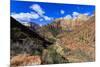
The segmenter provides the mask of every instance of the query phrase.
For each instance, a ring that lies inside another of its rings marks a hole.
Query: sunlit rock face
[[[41,64],[41,57],[37,55],[38,56],[31,56],[27,54],[18,54],[18,55],[11,58],[11,67],[22,66],[28,66],[37,65]]]
[[[63,17],[65,18],[61,18],[55,19],[51,24],[50,23],[48,27],[51,29],[53,28],[54,29],[58,30],[60,27],[60,32],[65,31],[71,31],[76,27],[80,26],[84,23],[89,20],[90,16],[89,16],[86,14],[80,14],[76,17],[67,18]]]

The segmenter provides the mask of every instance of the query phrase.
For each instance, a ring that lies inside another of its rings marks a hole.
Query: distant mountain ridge
[[[86,21],[90,20],[91,16],[86,15],[82,14],[79,15],[75,18],[60,18],[56,19],[52,22],[49,24],[43,27],[45,28],[55,36],[60,33],[64,32],[65,31],[69,32],[73,31],[75,27],[80,27],[82,24],[87,23],[89,23]]]
[[[31,29],[32,30],[36,30],[40,28],[40,26],[34,22],[25,22],[27,23],[22,23],[23,25]]]

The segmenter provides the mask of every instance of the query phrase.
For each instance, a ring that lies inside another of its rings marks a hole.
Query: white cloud
[[[63,10],[60,11],[62,15],[63,14],[66,12]]]
[[[63,17],[64,19],[75,19],[81,16],[81,17],[87,17],[90,14],[88,11],[87,13],[79,13],[79,12],[73,12],[71,17],[71,15],[66,15],[65,17]],[[62,17],[61,17],[62,18]]]
[[[89,15],[89,13],[85,13],[73,12],[72,16],[73,14],[73,17],[76,17],[81,14],[85,15]]]
[[[41,5],[36,4],[32,4],[34,5],[30,6],[31,9],[35,11],[40,15],[43,15],[45,13],[41,7],[39,6]]]
[[[10,15],[19,21],[22,22],[30,22],[32,18],[33,19],[38,19],[39,17],[39,15],[33,12],[27,13],[29,12],[25,13],[21,12],[22,13],[13,13]]]
[[[41,21],[43,21],[43,19],[38,20]]]
[[[72,19],[72,16],[71,15],[67,15],[63,18],[68,19]]]
[[[28,24],[28,22],[22,22],[20,23],[27,24]]]
[[[83,14],[88,16],[89,14],[90,13],[85,13]]]
[[[49,20],[49,21],[53,19],[47,16],[43,16],[45,20]]]
[[[37,13],[40,17],[46,19],[44,20],[48,21],[52,20],[52,18],[44,15],[45,14],[45,10],[44,12],[41,6],[37,4],[33,4],[33,5],[29,7],[36,12],[37,12]],[[43,21],[43,19],[40,19],[40,21]]]
[[[73,14],[73,17],[77,17],[80,13],[76,12],[73,12],[72,16]]]

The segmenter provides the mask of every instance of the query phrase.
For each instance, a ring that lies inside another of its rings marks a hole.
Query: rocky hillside
[[[43,51],[41,50],[45,48],[49,45],[53,43],[51,42],[50,42],[37,33],[35,30],[31,30],[31,29],[23,25],[17,21],[13,18],[11,16],[11,57],[16,56],[18,54],[30,54],[31,55],[36,53],[36,52],[40,53]]]
[[[58,38],[57,44],[58,43],[60,45],[70,49],[71,50],[67,56],[65,57],[71,62],[77,62],[90,61],[94,61],[95,59],[95,17],[93,16],[94,17],[90,17],[90,19],[89,19],[80,26],[73,28],[75,29],[71,32],[64,32],[64,33],[57,36]]]
[[[35,30],[36,31],[41,27],[39,25],[34,22],[25,22],[21,24],[23,25],[34,31]]]
[[[53,35],[55,37],[59,34],[63,32],[70,32],[74,31],[74,29],[78,27],[78,28],[88,21],[91,17],[91,16],[81,14],[75,18],[60,18],[56,19],[51,23],[47,25],[42,27],[42,31],[44,28],[44,31],[48,32],[47,31]],[[45,32],[44,33],[45,35]]]
[[[10,36],[17,38],[18,40],[17,36],[26,40],[25,41],[19,45],[18,43],[11,40],[12,41],[11,43],[11,51],[17,49],[18,54],[11,58],[11,65],[14,66],[27,65],[44,64],[51,64],[66,63],[83,62],[91,61],[89,62],[95,61],[95,18],[94,14],[93,16],[80,15],[76,18],[69,19],[63,18],[57,19],[52,22],[52,23],[45,26],[39,27],[41,28],[37,29],[38,31],[38,36],[41,35],[43,39],[41,44],[41,38],[35,39],[31,37],[29,37],[28,33],[24,32],[24,35],[18,34],[18,32],[20,30],[16,30],[13,28],[11,29],[12,31],[17,31],[16,33],[12,32],[12,35]],[[20,49],[24,48],[23,49],[21,52],[25,54],[19,54],[20,50],[18,51],[18,49],[19,48],[14,48],[12,45],[16,45],[15,47],[17,47],[21,46],[21,48]],[[35,45],[34,43],[38,46],[36,50],[33,49]],[[40,40],[39,42],[37,42],[36,44],[36,40]],[[23,52],[28,51],[28,50],[30,51],[25,53]],[[46,44],[51,44],[47,46],[46,45]],[[46,48],[43,47],[46,46]],[[12,52],[11,52],[12,54],[14,53]],[[21,30],[20,32],[22,32]],[[44,40],[44,44],[43,42]],[[28,46],[25,46],[26,45]],[[43,46],[40,46],[41,45]],[[23,59],[20,59],[21,58]]]
[[[75,19],[69,19],[71,20],[65,19],[57,19],[52,23],[44,27],[47,30],[51,33],[56,40],[54,44],[53,45],[55,45],[60,46],[57,51],[57,53],[61,55],[63,57],[69,61],[67,62],[81,62],[94,61],[95,59],[95,16],[87,16],[81,15],[80,17],[80,15]],[[47,53],[48,52],[50,51],[48,47]],[[51,48],[53,49],[54,46]],[[48,60],[50,58],[49,56]],[[65,53],[64,51],[65,49]]]

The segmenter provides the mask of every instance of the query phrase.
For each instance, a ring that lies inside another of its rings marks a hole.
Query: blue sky
[[[36,2],[32,2],[18,1],[11,0],[11,16],[18,20],[19,21],[23,23],[28,22],[34,22],[40,25],[44,25],[49,23],[53,21],[54,19],[64,17],[68,18],[72,18],[76,15],[83,14],[88,15],[92,15],[95,10],[95,6],[91,5],[92,6],[86,5],[80,5],[68,4],[64,4],[50,3]]]

